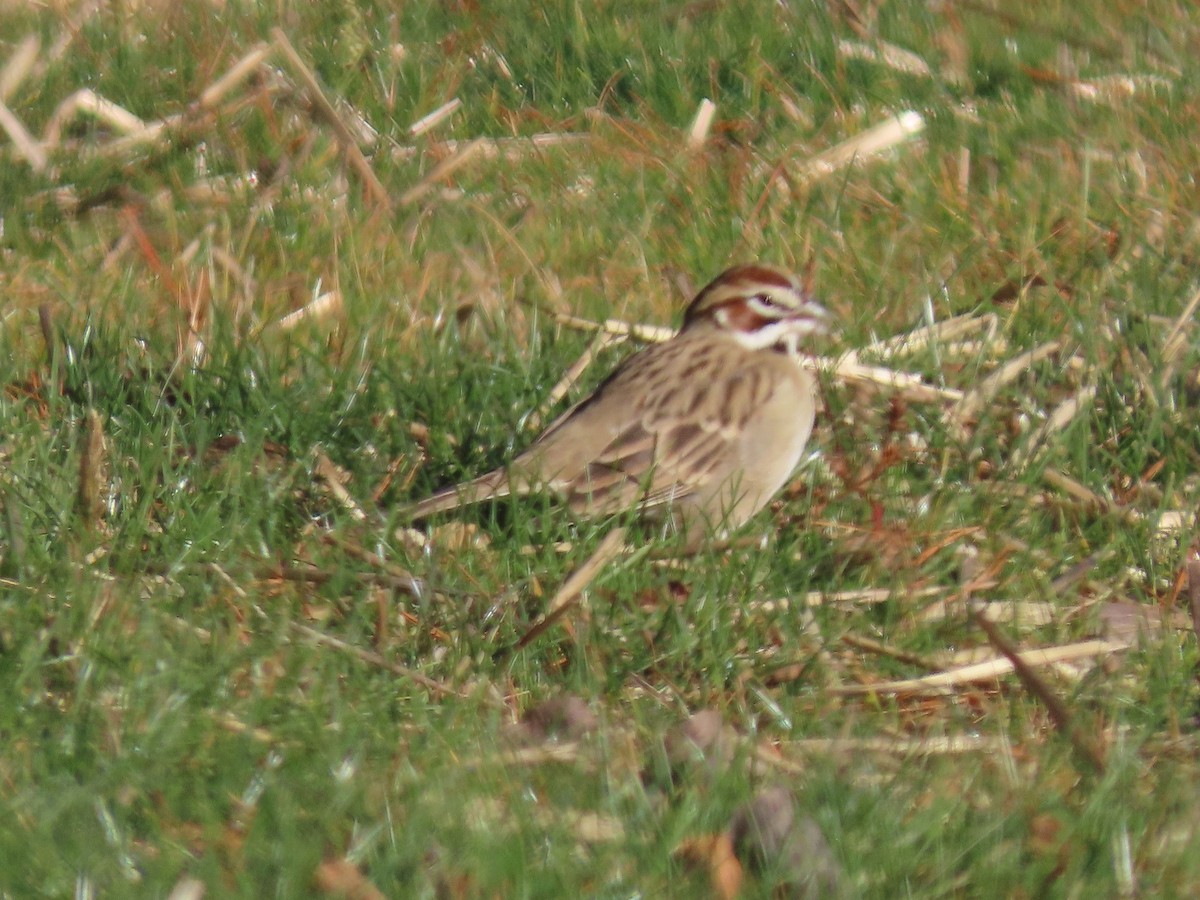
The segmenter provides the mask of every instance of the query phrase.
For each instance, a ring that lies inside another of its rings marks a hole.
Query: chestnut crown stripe
[[[689,306],[685,314],[684,327],[706,318],[711,318],[721,309],[726,310],[726,322],[740,329],[756,328],[781,319],[814,313],[819,318],[822,313],[796,278],[781,269],[759,264],[737,266],[728,270],[704,287]],[[745,307],[749,299],[761,297],[766,302],[753,311],[735,309],[738,305]],[[766,303],[777,305],[778,309],[765,313]]]

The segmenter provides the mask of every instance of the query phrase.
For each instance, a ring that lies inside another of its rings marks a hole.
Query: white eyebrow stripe
[[[769,294],[761,292],[747,298],[747,302],[754,311],[765,318],[782,318],[790,313],[790,308],[787,304],[772,300]]]

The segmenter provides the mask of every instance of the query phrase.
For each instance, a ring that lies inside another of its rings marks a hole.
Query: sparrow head
[[[728,269],[701,290],[685,312],[683,330],[707,323],[731,334],[748,349],[782,349],[795,354],[799,340],[811,334],[825,333],[830,330],[831,317],[828,311],[814,300],[798,278],[785,270],[765,264],[747,264]]]

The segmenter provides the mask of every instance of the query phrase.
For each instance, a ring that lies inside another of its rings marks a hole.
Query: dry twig
[[[336,465],[321,451],[316,454],[315,472],[324,483],[336,500],[347,510],[355,521],[365,521],[368,517],[358,502],[343,485],[341,475]]]
[[[917,111],[907,110],[844,141],[816,155],[790,173],[792,178],[802,183],[833,174],[854,162],[880,154],[920,134],[924,129],[924,119]],[[786,168],[786,160],[781,162],[771,177],[772,182],[779,183],[777,177]]]
[[[695,117],[689,129],[688,136],[688,149],[694,152],[703,146],[707,139],[716,110],[716,106],[710,99],[706,98],[701,101]]]
[[[1057,730],[1069,740],[1079,759],[1088,765],[1095,774],[1103,774],[1106,767],[1104,759],[1098,748],[1075,727],[1072,716],[1065,703],[1052,691],[1050,687],[1033,669],[1018,650],[986,616],[980,614],[976,606],[972,606],[971,612],[975,621],[988,637],[989,642],[1010,661],[1018,677],[1025,686],[1046,708]]]
[[[21,41],[12,55],[0,70],[0,103],[5,103],[11,98],[24,80],[37,58],[41,44],[35,35],[29,35]]]
[[[444,160],[434,167],[427,175],[401,195],[399,202],[401,206],[406,206],[415,202],[424,196],[440,181],[448,177],[476,156],[481,150],[483,145],[481,141],[475,141],[466,144],[452,156]]]
[[[973,420],[982,408],[994,398],[1002,388],[1030,369],[1039,362],[1057,352],[1060,346],[1059,341],[1050,341],[1039,346],[1010,360],[973,386],[951,410],[946,413],[946,419],[949,425],[959,431],[960,435],[965,432],[967,424]]]
[[[960,402],[963,396],[962,390],[929,384],[918,375],[860,363],[855,352],[850,352],[835,360],[825,357],[808,357],[805,361],[811,368],[831,371],[834,377],[851,385],[894,392],[905,399],[915,402]],[[627,336],[650,343],[664,342],[672,338],[677,332],[669,327],[639,324],[610,319],[599,322],[567,314],[552,311],[549,313],[559,325],[577,330]]]
[[[527,430],[538,431],[545,417],[567,394],[598,355],[608,348],[625,340],[625,336],[600,331],[580,356],[567,370],[550,391],[540,406],[527,417],[524,426]]]
[[[565,615],[604,567],[624,550],[624,539],[626,532],[625,527],[614,527],[607,534],[593,553],[569,575],[552,599],[544,616],[536,623],[510,648],[506,648],[496,654],[501,657],[523,649]]]
[[[891,694],[938,692],[958,685],[993,680],[1014,671],[1014,662],[1005,658],[997,658],[983,662],[955,668],[924,677],[871,684],[850,685],[834,687],[829,690],[840,695]],[[1020,655],[1028,666],[1039,666],[1112,654],[1129,648],[1129,642],[1090,640],[1068,645],[1024,651]]]
[[[774,769],[798,775],[811,774],[811,764],[794,761],[780,755],[783,751],[794,751],[811,755],[820,754],[842,759],[853,757],[863,753],[878,753],[912,757],[956,755],[975,752],[996,752],[1008,746],[1008,739],[977,734],[938,737],[932,736],[913,739],[881,737],[873,738],[812,738],[788,741],[769,751],[758,749],[756,758]]]
[[[845,57],[879,63],[905,74],[932,78],[932,73],[927,63],[916,53],[884,41],[876,41],[875,47],[842,39],[837,42],[838,53]]]
[[[410,136],[417,137],[425,134],[442,124],[462,106],[461,100],[456,97],[422,117],[410,125],[409,130]]]
[[[1160,388],[1165,392],[1173,379],[1188,338],[1189,332],[1194,325],[1194,318],[1197,310],[1200,306],[1200,288],[1198,288],[1172,326],[1164,341],[1162,353],[1163,366],[1159,381]]]
[[[1097,390],[1095,384],[1089,384],[1082,387],[1073,395],[1060,403],[1051,413],[1043,424],[1029,436],[1023,445],[1015,450],[1010,460],[1013,471],[1019,471],[1044,450],[1048,438],[1066,428],[1093,400]]]
[[[342,118],[326,95],[316,75],[299,54],[281,29],[276,27],[270,31],[275,44],[283,54],[294,74],[300,79],[317,114],[331,127],[349,162],[366,184],[369,199],[380,209],[386,211],[392,207],[386,189],[363,154],[351,129]]]
[[[4,103],[0,100],[0,127],[7,133],[17,152],[29,165],[36,173],[44,171],[48,163],[48,157],[42,146],[30,133],[21,121]]]
[[[78,492],[78,503],[79,511],[88,528],[96,528],[101,524],[103,511],[105,452],[105,444],[103,420],[95,409],[89,408],[86,415],[79,469]]]
[[[298,634],[319,645],[329,647],[352,656],[362,661],[398,675],[440,695],[463,698],[462,694],[447,685],[413,669],[397,664],[375,652],[361,648],[311,627],[293,621],[290,628]]]

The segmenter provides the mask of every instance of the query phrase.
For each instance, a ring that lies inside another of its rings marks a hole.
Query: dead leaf
[[[690,867],[706,869],[715,895],[722,900],[735,900],[740,895],[744,876],[744,870],[735,853],[731,837],[727,831],[716,835],[707,835],[688,839],[681,844],[676,852]]]
[[[571,694],[547,699],[527,710],[521,721],[509,729],[508,736],[523,745],[533,745],[556,739],[577,740],[597,730],[599,723],[598,717],[579,696]]]
[[[469,549],[486,549],[491,545],[490,537],[475,524],[458,521],[450,521],[432,528],[429,536],[432,543],[443,551],[457,551]]]
[[[362,873],[354,864],[343,858],[323,861],[318,867],[315,874],[315,880],[318,888],[325,893],[348,900],[386,900],[385,895],[378,890]]]
[[[774,874],[791,889],[790,897],[813,898],[837,895],[839,882],[843,880],[842,871],[819,825],[810,817],[797,814],[795,799],[786,787],[774,786],[763,790],[750,802],[736,812],[730,824],[729,833],[733,848],[740,860],[756,869]]]
[[[737,735],[734,729],[728,725],[716,710],[707,709],[696,712],[686,720],[670,729],[664,737],[663,745],[674,781],[694,773],[710,778],[728,767],[736,754],[737,744]]]

